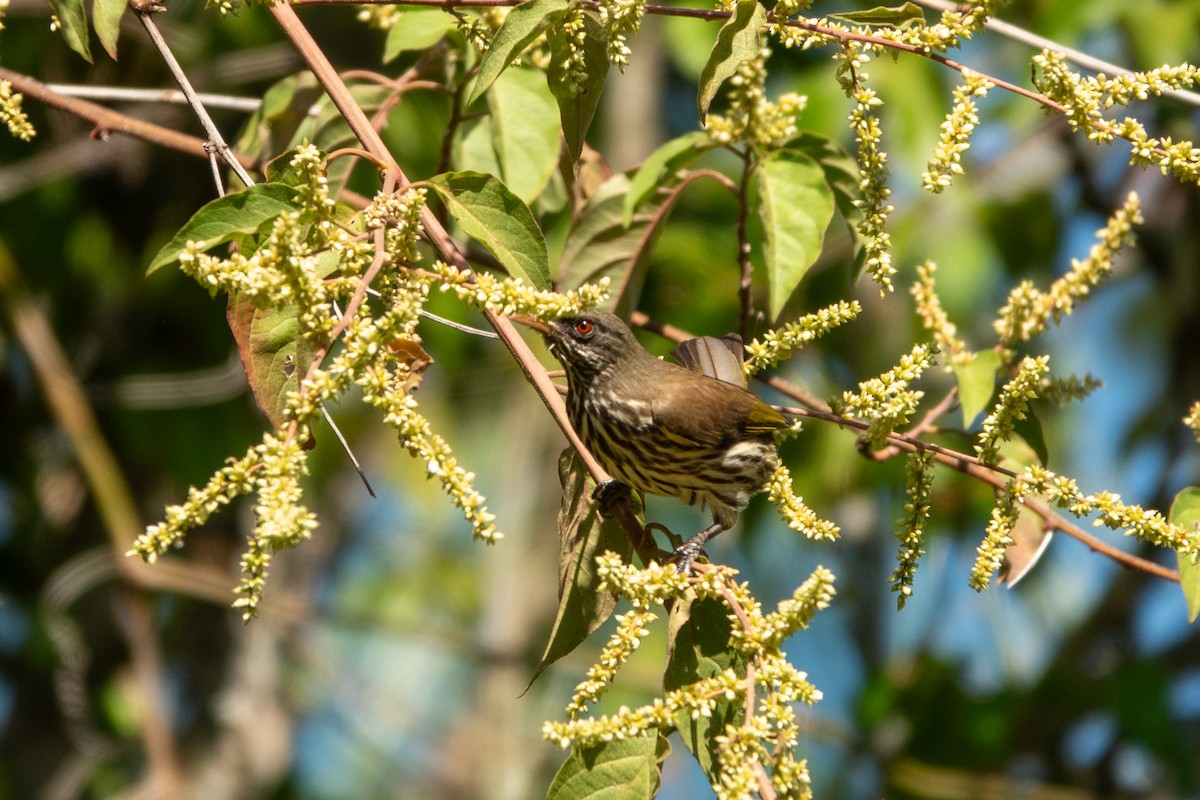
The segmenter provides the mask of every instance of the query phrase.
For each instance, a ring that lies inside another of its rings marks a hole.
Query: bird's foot
[[[606,515],[613,509],[614,505],[629,498],[631,490],[627,485],[611,478],[597,485],[592,494],[592,499],[597,502],[602,513]]]
[[[672,559],[676,565],[677,571],[683,574],[690,573],[691,568],[706,543],[725,529],[722,525],[715,522],[707,528],[693,536],[674,550]]]

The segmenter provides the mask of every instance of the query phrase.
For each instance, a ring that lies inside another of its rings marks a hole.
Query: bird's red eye
[[[595,326],[592,321],[585,319],[580,319],[574,325],[574,330],[581,336],[589,336],[595,331]]]

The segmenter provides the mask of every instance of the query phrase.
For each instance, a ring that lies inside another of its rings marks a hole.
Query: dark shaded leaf
[[[731,645],[732,624],[725,604],[713,598],[679,600],[671,610],[668,634],[668,660],[663,680],[664,690],[669,692],[703,679],[711,678],[731,668],[739,675],[744,675],[746,670],[745,657]],[[714,756],[717,745],[715,737],[722,734],[727,724],[740,725],[744,720],[744,705],[721,697],[709,717],[694,718],[684,709],[676,717],[676,725],[683,743],[695,757],[711,782],[716,780]]]
[[[60,28],[63,38],[70,48],[91,64],[93,60],[90,51],[89,28],[84,5],[84,0],[50,0],[51,7],[60,24]]]
[[[574,448],[568,448],[560,455],[558,465],[563,494],[557,521],[560,543],[559,606],[550,638],[531,683],[551,664],[574,650],[611,615],[617,604],[617,596],[609,592],[600,591],[595,559],[606,551],[617,552],[626,562],[632,558],[632,545],[616,518],[603,519],[598,512],[598,505],[590,500],[594,486]]]
[[[546,73],[549,87],[559,106],[563,134],[573,163],[581,158],[586,135],[599,104],[609,67],[603,27],[592,12],[583,12],[586,35],[583,47],[583,59],[587,75],[581,86],[573,88],[563,67],[574,45],[568,42],[557,27],[551,27],[547,33],[552,57]]]

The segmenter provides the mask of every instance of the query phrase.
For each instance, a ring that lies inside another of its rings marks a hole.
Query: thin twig
[[[65,111],[79,118],[90,121],[96,125],[100,133],[118,133],[194,156],[207,157],[205,140],[121,113],[83,99],[68,96],[52,90],[45,84],[31,77],[0,66],[0,80],[8,81],[28,99]],[[244,168],[257,169],[259,165],[257,160],[245,154],[235,153],[235,157]]]
[[[1103,60],[994,17],[989,17],[984,23],[985,28],[1005,37],[1030,46],[1058,53],[1068,60],[1086,69],[1109,75],[1135,75],[1134,71]],[[1169,90],[1162,95],[1195,106],[1200,106],[1200,94],[1186,90]],[[914,0],[919,4],[936,10],[953,11],[961,9],[962,5],[942,0]]]
[[[196,93],[182,68],[179,64],[153,20],[150,12],[136,8],[135,12],[156,48],[173,75],[208,135],[208,140],[222,158],[246,186],[253,186],[254,182],[245,169],[234,155]]]

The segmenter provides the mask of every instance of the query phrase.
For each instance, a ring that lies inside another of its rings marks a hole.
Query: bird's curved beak
[[[509,317],[512,321],[535,330],[544,335],[548,335],[552,330],[551,326],[547,323],[537,319],[523,315],[516,314]]]

